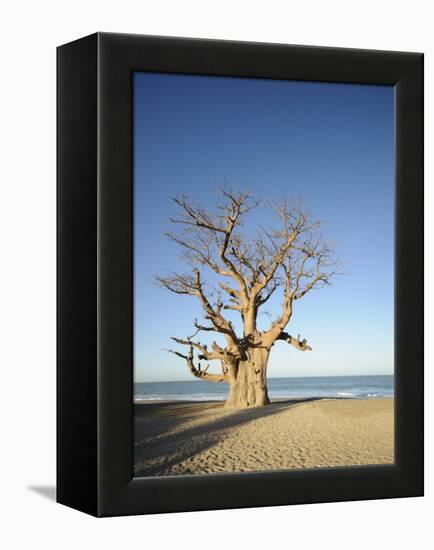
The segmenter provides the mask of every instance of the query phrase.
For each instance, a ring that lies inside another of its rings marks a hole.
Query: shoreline
[[[363,400],[372,401],[370,400],[394,399],[395,395],[383,395],[379,396],[373,396],[369,397],[363,396],[287,396],[270,398],[270,404],[291,401],[323,400]],[[172,399],[151,398],[143,399],[133,399],[133,405],[139,405],[156,404],[160,403],[170,405],[183,404],[193,404],[220,403],[224,404],[226,397],[219,399]]]
[[[307,398],[276,398],[266,407],[246,409],[225,409],[221,400],[207,401],[183,401],[143,400],[134,403],[134,468],[136,476],[155,476],[257,471],[326,467],[335,467],[380,464],[392,464],[394,460],[394,397],[372,397],[368,398],[348,397],[311,397]]]

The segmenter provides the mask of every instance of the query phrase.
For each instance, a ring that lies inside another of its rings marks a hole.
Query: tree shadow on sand
[[[135,447],[134,451],[135,475],[141,477],[145,476],[168,475],[168,471],[174,466],[210,448],[222,440],[229,429],[245,425],[257,419],[273,416],[298,405],[311,401],[319,400],[320,398],[313,397],[304,399],[295,399],[275,402],[264,408],[253,408],[236,411],[224,410],[222,403],[195,403],[169,404],[165,403],[146,405],[139,404],[135,406]],[[187,425],[194,421],[199,421],[192,425]],[[210,417],[209,421],[206,420],[206,415]],[[187,426],[184,430],[181,426]]]

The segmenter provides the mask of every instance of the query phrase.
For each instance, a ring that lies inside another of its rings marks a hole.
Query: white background
[[[0,545],[4,548],[90,548],[97,543],[106,548],[223,548],[328,548],[339,549],[431,547],[433,541],[432,418],[432,345],[427,342],[427,430],[427,477],[425,498],[165,515],[158,516],[96,519],[53,503],[55,474],[55,46],[97,31],[106,31],[397,50],[426,52],[426,205],[432,208],[432,140],[433,20],[428,1],[306,1],[172,1],[41,1],[4,2],[1,12],[0,159],[0,338],[0,423]],[[432,220],[427,216],[426,251],[432,250]],[[426,314],[426,335],[432,334],[432,311]],[[432,279],[432,254],[427,254],[427,280]],[[432,304],[432,286],[427,285],[427,303]]]

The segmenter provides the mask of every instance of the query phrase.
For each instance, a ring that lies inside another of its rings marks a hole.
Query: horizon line
[[[332,378],[347,377],[356,377],[379,376],[394,376],[394,372],[390,373],[374,374],[360,374],[344,375],[346,374],[338,375],[325,375],[303,376],[280,376],[268,377],[267,380],[283,379],[292,378],[323,378],[328,377]],[[155,380],[135,381],[134,379],[134,384],[141,383],[160,383],[185,382],[191,382],[200,383],[204,380],[195,380],[194,378],[190,380],[183,379],[181,380]]]

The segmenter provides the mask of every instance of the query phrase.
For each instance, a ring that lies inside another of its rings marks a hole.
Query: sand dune
[[[394,399],[313,399],[275,402],[268,407],[237,411],[226,410],[221,403],[144,403],[135,405],[135,476],[143,476],[194,474],[340,466],[393,463],[394,433],[393,411]]]

